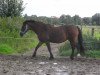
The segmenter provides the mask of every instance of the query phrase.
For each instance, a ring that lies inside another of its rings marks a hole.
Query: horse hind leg
[[[78,51],[78,54],[79,52],[80,56],[84,56],[85,54],[84,49],[83,51],[84,47],[82,47],[78,42],[76,47]]]
[[[39,42],[35,49],[34,53],[33,53],[32,57],[36,57],[36,53],[38,49],[43,43],[41,42]]]
[[[76,55],[77,56],[75,57],[80,56],[80,48],[78,42],[76,45],[77,50]]]
[[[74,52],[76,45],[74,42],[70,42],[72,50],[72,52],[70,58],[72,61],[74,58]]]

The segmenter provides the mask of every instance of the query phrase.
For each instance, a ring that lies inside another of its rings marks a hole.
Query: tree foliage
[[[92,19],[91,17],[84,17],[83,19],[83,23],[87,25],[91,25]]]
[[[59,17],[59,18],[54,16],[50,17],[43,16],[39,16],[39,17],[35,15],[30,16],[29,17],[26,13],[24,17],[26,19],[33,19],[34,20],[43,22],[48,24],[55,25],[100,25],[100,14],[98,14],[100,13],[96,14],[91,17],[85,17],[81,18],[79,15],[75,15],[71,17],[70,15],[66,15],[64,14]]]
[[[22,5],[23,5],[23,1],[21,0],[0,0],[0,16],[3,17],[7,17],[20,16],[24,8]]]
[[[92,24],[100,25],[100,13],[97,13],[93,15],[92,18]]]
[[[61,15],[59,19],[61,23],[62,24],[66,24],[67,25],[68,24],[72,24],[72,19],[70,15],[63,15],[65,14]]]
[[[73,16],[73,23],[76,25],[81,25],[81,17],[78,16],[80,15],[77,15]]]

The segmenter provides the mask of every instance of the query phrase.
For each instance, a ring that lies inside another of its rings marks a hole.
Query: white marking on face
[[[26,25],[25,30],[26,32],[28,29],[28,25]]]
[[[24,34],[26,33],[28,29],[28,24],[27,26],[26,24],[25,29],[26,30],[22,31],[20,32]]]

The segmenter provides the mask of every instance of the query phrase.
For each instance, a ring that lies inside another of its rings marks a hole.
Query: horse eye
[[[25,30],[26,26],[24,26],[24,28]]]
[[[24,26],[23,29],[26,29],[26,26]]]

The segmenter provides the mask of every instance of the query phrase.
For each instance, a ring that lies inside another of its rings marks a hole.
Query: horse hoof
[[[32,59],[36,57],[31,56],[31,60]]]
[[[69,58],[72,60],[74,60],[74,58],[72,57]]]
[[[34,55],[33,53],[32,57],[36,57],[35,53]]]
[[[32,55],[31,57],[32,59],[37,57],[35,56],[37,55]]]
[[[49,60],[53,60],[54,58],[55,57],[50,57]]]
[[[85,55],[85,53],[81,53],[81,56],[84,57]]]

